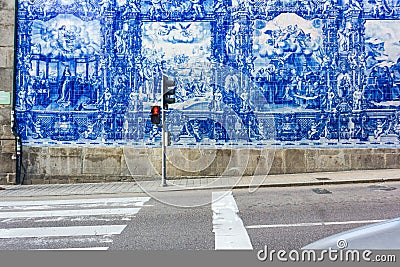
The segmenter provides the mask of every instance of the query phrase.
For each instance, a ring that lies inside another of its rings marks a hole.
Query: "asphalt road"
[[[0,201],[0,249],[14,250],[25,249],[61,249],[74,248],[122,250],[214,250],[216,237],[213,228],[212,194],[212,190],[163,192],[155,195],[137,194],[110,195],[60,198],[49,197],[45,198],[30,198],[25,202],[8,202]],[[263,249],[265,245],[272,249],[298,249],[314,241],[332,234],[367,224],[372,221],[400,217],[400,181],[382,185],[374,184],[357,184],[325,186],[321,188],[309,187],[261,188],[252,193],[247,189],[233,190],[233,198],[239,210],[238,215],[254,249]],[[327,194],[317,194],[324,191],[315,189],[327,189]],[[73,202],[64,203],[64,198]],[[55,230],[53,235],[48,234]]]
[[[330,235],[368,224],[369,221],[395,218],[400,216],[400,183],[392,183],[384,185],[388,191],[378,190],[370,184],[338,185],[326,186],[321,189],[329,190],[329,194],[317,194],[312,190],[318,187],[308,187],[269,189],[260,190],[252,194],[244,192],[235,192],[235,198],[239,207],[241,217],[244,222],[253,245],[254,249],[262,249],[266,245],[272,249],[284,249],[288,251],[292,249],[298,249],[312,242]],[[257,225],[265,225],[270,228],[248,228]],[[319,226],[314,224],[321,222],[333,224]],[[355,223],[364,221],[366,223]],[[297,226],[301,224],[306,226]]]

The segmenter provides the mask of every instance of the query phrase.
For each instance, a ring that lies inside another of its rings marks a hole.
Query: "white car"
[[[394,219],[372,224],[347,231],[327,237],[307,245],[301,249],[313,249],[317,250],[322,249],[368,249],[381,250],[388,249],[386,250],[400,249],[400,217]]]

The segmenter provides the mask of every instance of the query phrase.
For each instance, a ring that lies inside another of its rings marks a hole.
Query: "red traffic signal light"
[[[154,115],[159,115],[160,113],[160,106],[152,106],[151,109],[151,114]]]
[[[159,106],[152,106],[151,109],[151,120],[152,124],[160,124],[161,120],[160,116],[161,114],[161,107]]]

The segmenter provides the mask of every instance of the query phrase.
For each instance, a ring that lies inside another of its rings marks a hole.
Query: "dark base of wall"
[[[87,175],[71,176],[53,175],[55,176],[47,175],[29,175],[24,181],[24,185],[31,184],[63,184],[86,183],[92,183],[115,182],[133,182],[138,180],[131,176],[99,176]]]
[[[217,149],[174,148],[167,149],[167,169],[168,179],[175,179],[191,177],[248,176],[254,175],[328,172],[358,170],[400,168],[400,149],[382,148],[349,149],[340,148],[318,149],[314,148],[304,149]],[[23,156],[23,162],[26,169],[24,184],[77,183],[151,180],[159,179],[161,174],[161,148],[95,148],[83,147],[79,148],[51,147],[24,147]],[[4,179],[0,179],[0,183],[4,183]]]

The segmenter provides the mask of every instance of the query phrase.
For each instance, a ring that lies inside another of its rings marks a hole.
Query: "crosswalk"
[[[0,202],[0,250],[16,249],[27,250],[107,250],[113,241],[112,237],[121,233],[132,219],[146,204],[150,199],[150,197],[122,197],[120,198],[50,199],[43,200],[25,201],[6,201]]]

